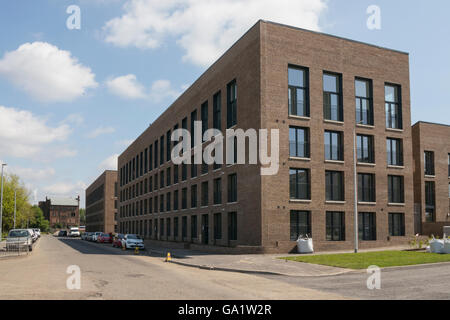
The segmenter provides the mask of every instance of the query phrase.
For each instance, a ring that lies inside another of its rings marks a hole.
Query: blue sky
[[[0,2],[0,160],[9,163],[8,172],[18,173],[32,192],[31,200],[39,200],[47,196],[84,196],[84,189],[106,168],[111,168],[117,155],[170,105],[179,94],[189,85],[230,45],[260,18],[307,28],[404,51],[410,52],[412,123],[421,120],[450,124],[450,41],[450,25],[447,21],[450,2],[441,0],[431,2],[398,0],[394,1],[334,0],[227,0],[221,1],[199,0],[126,0],[45,0],[35,1],[18,0]],[[69,30],[66,26],[67,15],[66,10],[69,5],[78,5],[81,11],[81,30]],[[381,30],[369,30],[366,25],[368,15],[365,10],[371,5],[377,5],[381,10]]]

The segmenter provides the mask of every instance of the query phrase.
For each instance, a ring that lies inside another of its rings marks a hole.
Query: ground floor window
[[[404,214],[402,213],[389,213],[389,235],[392,236],[404,236],[405,234],[405,227]]]
[[[375,213],[359,213],[358,216],[358,222],[359,240],[369,241],[373,241],[376,240],[376,217]]]
[[[171,219],[169,218],[167,218],[167,228],[166,232],[168,238],[169,237],[171,236]]]
[[[311,237],[311,213],[308,211],[300,211],[292,210],[290,213],[290,239],[295,242],[300,236],[302,237],[307,236]]]
[[[222,217],[221,213],[217,213],[215,214],[214,215],[214,239],[217,240],[222,239]]]
[[[191,216],[191,238],[193,239],[197,239],[198,235],[197,237],[197,216]]]
[[[237,213],[235,212],[232,212],[228,213],[228,237],[230,241],[236,241],[237,239]]]
[[[178,217],[175,217],[174,220],[174,236],[176,239],[179,235],[178,228],[178,221],[179,221]]]
[[[185,216],[183,217],[182,218],[182,238],[186,238],[187,236],[187,217]]]
[[[345,212],[326,212],[326,241],[345,241]]]
[[[160,236],[164,236],[165,227],[164,224],[164,219],[160,219]]]

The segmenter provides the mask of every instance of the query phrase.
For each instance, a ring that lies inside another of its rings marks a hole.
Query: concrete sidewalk
[[[258,274],[268,274],[289,276],[296,277],[317,277],[330,276],[353,272],[357,272],[355,270],[290,261],[284,260],[278,258],[285,257],[294,257],[299,255],[281,254],[253,255],[249,254],[235,255],[210,253],[186,249],[161,247],[153,244],[146,244],[149,254],[163,257],[167,257],[167,253],[171,253],[172,262],[180,265],[210,270],[214,270]],[[403,246],[401,247],[393,247],[361,250],[360,252],[395,250],[403,250],[408,248]],[[348,253],[352,253],[352,251],[341,251],[337,252],[320,252],[313,255]]]

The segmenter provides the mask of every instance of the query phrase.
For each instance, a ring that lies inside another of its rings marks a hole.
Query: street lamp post
[[[0,243],[2,240],[2,217],[3,199],[3,174],[4,166],[8,165],[5,163],[6,164],[1,164],[1,183],[0,200]]]
[[[358,231],[358,204],[357,183],[357,144],[356,129],[354,129],[353,132],[353,136],[354,140],[353,142],[354,146],[353,150],[354,156],[354,188],[354,252],[358,254],[358,242],[359,238]]]
[[[17,191],[15,188],[14,193],[14,230],[16,227],[16,197]]]

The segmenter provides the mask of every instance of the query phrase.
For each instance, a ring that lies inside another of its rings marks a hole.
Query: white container
[[[443,240],[434,239],[430,241],[430,249],[431,253],[443,253],[444,247],[444,240]]]
[[[302,239],[299,238],[297,241],[297,245],[298,253],[306,254],[307,253],[313,253],[314,251],[313,246],[313,242],[312,238]]]
[[[446,254],[450,254],[450,242],[449,240],[445,240],[444,242],[444,246],[442,252],[442,253]]]

